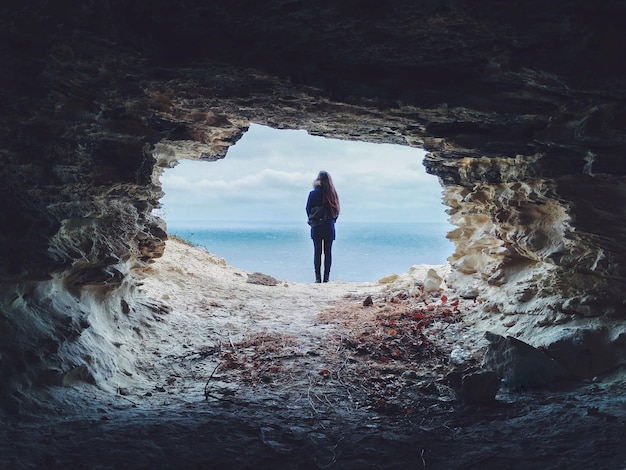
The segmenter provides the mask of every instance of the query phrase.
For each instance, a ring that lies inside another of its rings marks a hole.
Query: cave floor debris
[[[111,395],[86,384],[67,389],[55,388],[45,391],[57,410],[2,417],[0,460],[3,468],[405,468],[417,469],[625,468],[626,459],[626,390],[618,379],[578,384],[569,390],[502,390],[490,405],[464,405],[444,380],[450,369],[479,364],[486,344],[469,320],[481,307],[472,300],[460,299],[449,289],[428,294],[403,284],[401,278],[389,284],[332,282],[325,285],[282,283],[275,286],[247,284],[245,273],[202,251],[170,241],[164,258],[154,263],[143,289],[153,300],[167,306],[144,331],[144,343],[136,351],[136,370]],[[423,277],[427,267],[413,275]]]

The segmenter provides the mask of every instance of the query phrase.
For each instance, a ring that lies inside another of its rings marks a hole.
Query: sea
[[[330,278],[334,280],[351,281],[375,281],[387,275],[405,273],[415,264],[444,265],[453,251],[453,245],[445,236],[453,227],[445,223],[368,223],[345,222],[336,224],[336,237],[332,251],[333,259]],[[314,282],[313,253],[313,244],[310,238],[310,228],[305,224],[268,223],[247,223],[229,222],[198,228],[168,226],[169,233],[224,259],[229,265],[252,272],[261,272],[282,281],[303,282]]]

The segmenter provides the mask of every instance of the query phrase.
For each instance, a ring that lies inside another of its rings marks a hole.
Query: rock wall
[[[357,1],[235,0],[218,6],[201,1],[175,3],[158,0],[145,7],[112,0],[96,2],[5,2],[1,8],[0,139],[0,286],[0,380],[3,384],[36,383],[52,369],[62,377],[83,366],[99,382],[120,372],[114,348],[89,340],[104,317],[112,319],[116,311],[149,313],[133,291],[147,262],[163,253],[166,228],[151,214],[162,196],[157,174],[182,158],[221,159],[252,122],[283,128],[299,128],[322,136],[423,147],[428,151],[425,166],[441,180],[452,223],[458,227],[448,235],[456,244],[451,282],[466,296],[477,297],[491,316],[526,316],[538,321],[519,321],[516,334],[532,337],[537,328],[592,317],[611,328],[606,342],[619,343],[626,306],[626,241],[625,74],[626,33],[621,24],[625,8],[620,0],[591,5],[585,1],[531,2],[518,3],[450,1]],[[84,359],[104,355],[106,366]]]

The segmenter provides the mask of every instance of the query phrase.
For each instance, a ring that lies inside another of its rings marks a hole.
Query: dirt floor
[[[1,468],[87,468],[380,469],[626,469],[626,389],[622,380],[609,377],[572,385],[566,390],[501,390],[490,405],[465,405],[445,378],[449,372],[480,364],[487,343],[472,320],[481,314],[479,302],[459,298],[445,285],[429,292],[423,287],[431,267],[444,277],[449,267],[417,266],[408,273],[379,282],[311,284],[276,281],[267,276],[246,273],[205,252],[172,240],[164,257],[153,265],[142,289],[154,301],[162,305],[137,351],[132,381],[110,394],[86,385],[45,390],[40,397],[58,403],[56,412],[5,416],[0,431]]]

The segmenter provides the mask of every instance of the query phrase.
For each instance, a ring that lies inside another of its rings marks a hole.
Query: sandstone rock
[[[382,284],[390,284],[397,280],[399,277],[399,275],[397,274],[390,274],[392,275],[385,276],[379,279],[378,282]]]
[[[590,379],[626,361],[626,348],[622,340],[625,326],[618,326],[612,331],[604,326],[578,328],[565,328],[554,333],[550,339],[544,342],[544,349],[546,354],[558,362],[565,370],[568,376],[579,379]]]
[[[457,366],[461,366],[467,363],[471,356],[470,352],[464,349],[460,348],[456,348],[451,351],[450,356],[450,362]]]
[[[513,389],[523,387],[538,387],[553,384],[566,377],[565,370],[555,361],[539,349],[510,336],[504,337],[487,331],[484,336],[490,343],[483,359],[482,367],[493,371],[504,380],[507,386]]]
[[[433,269],[429,269],[423,282],[423,291],[429,293],[438,291],[442,289],[443,278]]]
[[[279,281],[271,276],[262,273],[257,272],[248,274],[247,282],[253,284],[269,286],[275,286],[279,284]]]
[[[458,399],[462,400],[465,404],[488,404],[494,401],[496,395],[500,388],[501,379],[494,371],[478,368],[470,368],[463,371],[453,371],[446,376],[446,380],[449,386],[455,390]]]
[[[497,393],[500,387],[500,378],[495,372],[488,370],[480,370],[464,374],[462,378],[461,393],[463,401],[469,404],[486,404],[494,401]]]

